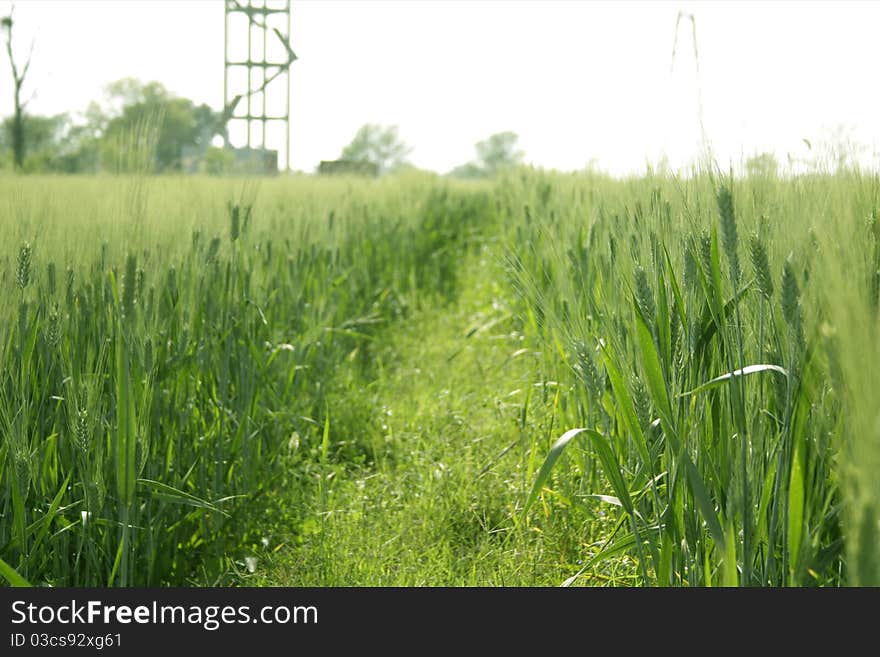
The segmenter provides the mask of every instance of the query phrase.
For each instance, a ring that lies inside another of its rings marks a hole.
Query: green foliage
[[[42,116],[26,114],[23,117],[23,129],[27,147],[23,168],[24,172],[49,171],[64,171],[66,158],[72,153],[66,138],[71,128],[69,115],[65,114],[50,116]],[[7,117],[0,125],[0,159],[11,159],[13,146],[13,117]]]
[[[403,165],[411,149],[400,137],[397,126],[384,126],[376,124],[365,124],[360,128],[351,142],[343,150],[340,156],[341,160],[370,163],[378,167],[379,172],[383,173],[394,170]]]
[[[157,123],[154,149],[155,167],[158,172],[181,171],[187,158],[200,160],[210,147],[211,138],[219,131],[219,115],[206,105],[197,105],[188,99],[175,97],[157,82],[143,84],[135,80],[125,79],[108,86],[107,92],[111,105],[122,106],[118,114],[106,117],[101,139],[104,167],[113,170],[121,152],[125,152],[129,149],[125,141],[117,144],[140,125],[153,122]]]
[[[473,162],[469,162],[459,166],[452,170],[449,174],[453,177],[464,179],[476,179],[485,177],[485,172],[479,165]]]
[[[774,155],[770,153],[761,153],[748,158],[745,165],[746,174],[751,178],[760,179],[773,179],[778,175],[779,165]]]
[[[508,131],[494,134],[485,140],[476,144],[477,162],[487,175],[493,176],[505,169],[513,167],[521,163],[524,154],[517,147],[518,136],[512,132]]]
[[[582,584],[822,586],[878,583],[878,368],[878,179],[844,173],[784,180],[649,177],[624,181],[517,169],[490,183],[458,182],[416,173],[370,181],[324,178],[262,181],[259,191],[236,180],[166,177],[62,178],[0,177],[0,218],[8,246],[0,261],[0,483],[0,575],[12,583],[97,586],[244,582],[278,584]],[[739,271],[739,237],[747,235],[750,264]],[[246,555],[261,558],[261,571],[241,566]]]
[[[504,171],[511,169],[521,164],[524,154],[517,147],[518,136],[514,132],[507,131],[494,134],[485,140],[478,142],[475,147],[476,151],[476,160],[458,167],[451,172],[452,176],[462,178],[470,178],[493,177]]]
[[[34,222],[14,222],[15,214],[3,214],[11,251],[0,257],[0,317],[0,556],[20,577],[36,584],[104,586],[210,582],[227,577],[256,532],[267,531],[266,510],[278,510],[277,522],[294,526],[310,512],[305,506],[289,506],[289,496],[308,496],[314,474],[332,467],[345,413],[333,410],[334,421],[326,425],[328,396],[341,362],[366,371],[373,367],[370,354],[381,330],[421,306],[451,298],[457,291],[455,264],[481,222],[491,221],[487,196],[442,185],[425,187],[422,179],[392,180],[380,188],[333,181],[265,182],[257,199],[248,187],[232,199],[228,182],[166,178],[56,179],[51,196],[42,193],[46,178],[0,178],[0,198],[23,203],[18,209]],[[69,269],[67,289],[50,279],[60,264]],[[313,457],[325,426],[333,433]],[[40,236],[36,247],[23,240],[32,230]],[[292,435],[302,436],[303,450],[292,447]]]
[[[235,157],[229,150],[212,146],[206,150],[203,165],[204,172],[210,175],[222,175],[232,173],[235,163]]]
[[[201,167],[210,174],[228,173],[231,168],[231,154],[211,148],[211,139],[220,131],[219,115],[206,105],[197,105],[191,100],[174,96],[158,82],[145,83],[127,78],[107,85],[104,100],[91,104],[81,119],[74,120],[68,113],[48,117],[29,114],[22,116],[26,150],[23,171],[31,173],[45,171],[70,173],[99,171],[126,172],[153,170],[160,172],[198,171]],[[12,160],[13,118],[7,117],[0,126],[0,160]],[[132,143],[132,139],[149,141],[149,164],[141,163],[132,170],[130,163],[132,149],[144,155],[144,144]],[[149,125],[149,138],[143,131]]]
[[[507,226],[514,286],[520,291],[523,317],[539,317],[544,356],[570,368],[566,425],[594,429],[612,444],[619,467],[596,444],[571,442],[563,459],[558,443],[548,454],[534,484],[567,497],[574,488],[604,499],[618,499],[622,489],[634,499],[630,510],[620,500],[617,533],[584,552],[588,563],[571,576],[569,584],[589,576],[591,569],[625,551],[637,561],[642,585],[831,585],[876,581],[877,513],[869,501],[878,489],[869,481],[878,459],[876,405],[867,401],[875,376],[856,362],[876,352],[878,325],[871,304],[871,241],[855,237],[857,217],[871,216],[878,181],[842,174],[789,181],[747,178],[736,182],[736,207],[729,182],[718,189],[707,175],[680,182],[656,177],[620,182],[525,174],[505,179],[500,188],[502,225]],[[584,345],[595,345],[605,359],[599,387],[583,377]],[[750,233],[750,257],[755,280],[739,283],[738,232]],[[635,267],[621,266],[617,244],[627,244]],[[811,227],[812,218],[822,217],[823,232]],[[845,262],[858,263],[848,277]],[[774,302],[774,278],[782,297]]]

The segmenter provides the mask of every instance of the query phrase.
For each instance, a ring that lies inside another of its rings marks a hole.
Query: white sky
[[[879,3],[654,2],[390,1],[292,0],[293,48],[299,57],[292,67],[292,168],[311,172],[321,159],[334,159],[363,123],[398,124],[401,136],[414,148],[409,159],[418,166],[444,172],[473,158],[473,144],[497,131],[516,131],[528,162],[548,168],[581,169],[591,161],[614,174],[641,171],[665,152],[673,166],[683,165],[698,153],[697,88],[689,21],[682,21],[674,72],[670,72],[675,21],[680,9],[696,16],[704,126],[722,169],[761,150],[806,158],[805,138],[816,144],[841,125],[850,138],[866,145],[866,162],[876,164],[880,140]],[[175,93],[220,109],[223,91],[223,4],[221,0],[18,0],[15,9],[17,49],[22,52],[36,38],[28,89],[37,91],[29,109],[36,113],[79,112],[100,95],[105,83],[127,76],[160,81]],[[0,56],[0,116],[12,114],[11,78],[4,52]],[[8,12],[9,0],[0,0],[0,15]]]

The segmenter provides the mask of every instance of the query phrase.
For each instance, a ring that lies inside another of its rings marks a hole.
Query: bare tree
[[[24,111],[29,99],[22,102],[21,95],[22,89],[31,63],[34,45],[34,41],[31,42],[30,49],[24,64],[21,68],[17,65],[13,51],[13,23],[14,5],[9,15],[0,19],[0,26],[5,34],[6,42],[6,48],[10,62],[13,79],[14,101],[14,112],[12,126],[12,144],[14,163],[15,168],[22,169],[26,150],[24,122]]]

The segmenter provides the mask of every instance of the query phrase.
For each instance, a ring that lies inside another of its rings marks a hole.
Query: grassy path
[[[360,466],[347,462],[328,463],[317,484],[311,512],[294,535],[279,537],[281,546],[251,578],[251,583],[288,586],[334,585],[555,585],[571,573],[572,563],[582,552],[583,527],[572,527],[569,513],[550,520],[541,530],[516,528],[513,518],[527,490],[526,463],[534,437],[547,435],[553,406],[553,392],[541,384],[540,363],[517,330],[509,308],[510,299],[497,254],[488,248],[465,263],[460,296],[455,302],[426,309],[389,330],[388,340],[374,354],[377,363],[375,379],[363,382],[354,374],[346,387],[331,396],[329,452],[361,448],[375,457]]]

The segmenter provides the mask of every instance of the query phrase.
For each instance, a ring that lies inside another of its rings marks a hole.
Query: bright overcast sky
[[[675,67],[670,67],[678,11],[692,12],[696,19],[703,121],[715,155],[723,169],[759,151],[774,151],[780,159],[807,156],[805,138],[816,144],[837,128],[866,147],[866,161],[876,164],[880,136],[880,86],[877,82],[880,3],[653,2],[399,1],[292,1],[292,45],[299,58],[292,66],[292,167],[311,172],[321,159],[334,159],[363,123],[395,124],[411,147],[413,164],[443,172],[472,158],[474,143],[497,131],[516,131],[528,162],[546,168],[581,169],[591,162],[613,173],[640,171],[665,153],[675,167],[696,156],[699,136],[697,81],[689,21],[681,21]],[[127,76],[160,81],[176,94],[220,108],[223,94],[223,2],[219,0],[54,0],[18,0],[15,11],[17,48],[23,52],[35,37],[33,64],[27,87],[37,93],[28,109],[36,113],[81,112],[108,82]],[[11,79],[5,54],[0,55],[0,116],[12,114]],[[0,15],[8,12],[9,0],[0,0]]]

